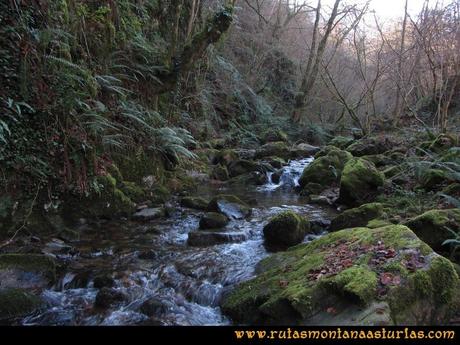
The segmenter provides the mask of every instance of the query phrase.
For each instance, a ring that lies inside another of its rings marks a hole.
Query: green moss
[[[451,180],[447,172],[443,170],[439,169],[427,169],[423,174],[421,178],[421,185],[424,189],[428,190],[432,190],[436,188],[438,186],[442,184],[450,182]]]
[[[347,228],[352,228],[361,226],[365,226],[369,221],[382,216],[383,214],[383,205],[380,203],[369,203],[361,206],[357,208],[350,209],[345,211],[333,219],[330,227],[330,231],[334,231]]]
[[[262,139],[264,143],[273,142],[286,142],[288,141],[287,134],[281,130],[277,129],[269,129],[262,134]]]
[[[199,223],[200,229],[216,229],[221,228],[228,224],[229,220],[225,215],[219,213],[213,212],[208,212],[201,218]]]
[[[364,159],[358,158],[353,158],[345,164],[340,182],[340,194],[339,198],[340,202],[349,205],[357,205],[374,200],[378,193],[377,188],[384,185],[384,177],[382,173],[377,170],[374,164]]]
[[[344,166],[352,157],[350,153],[333,147],[327,154],[316,159],[308,166],[305,168],[299,181],[300,186],[303,187],[310,183],[317,183],[324,187],[327,187],[340,180],[341,174]]]
[[[460,209],[447,209],[445,210],[431,210],[424,213],[407,221],[405,225],[412,229],[421,239],[436,250],[447,250],[447,248],[442,246],[442,243],[447,239],[452,237],[452,235],[448,229],[455,231],[460,230]]]
[[[258,158],[264,158],[272,156],[275,156],[280,157],[284,159],[289,158],[290,154],[290,152],[289,148],[286,144],[285,142],[279,141],[277,142],[270,142],[266,144],[265,144],[258,149],[257,148],[255,157]]]
[[[0,320],[23,317],[31,313],[37,309],[43,304],[42,300],[38,297],[29,293],[24,290],[20,289],[8,289],[4,290],[0,290]]]
[[[458,141],[455,137],[454,135],[446,134],[440,134],[439,136],[434,139],[431,143],[428,148],[431,151],[438,153],[446,150],[454,146],[458,145]]]
[[[460,196],[460,183],[453,183],[449,185],[442,190],[442,193],[453,196]]]
[[[306,219],[290,210],[281,213],[271,218],[267,225],[263,229],[263,231],[267,245],[275,247],[285,248],[300,243],[310,229],[310,224]]]
[[[200,197],[183,197],[180,201],[180,206],[200,210],[206,210],[209,202],[204,199]]]
[[[124,195],[130,199],[135,202],[140,202],[145,201],[147,196],[145,191],[139,186],[136,183],[127,181],[123,181],[121,184],[120,189],[122,191]]]
[[[377,287],[377,274],[365,266],[358,267],[352,267],[341,272],[331,280],[337,287],[341,290],[358,298],[362,304],[366,304],[375,298]]]
[[[226,167],[219,164],[214,167],[211,173],[210,177],[213,179],[221,181],[226,181],[230,178],[229,173]]]
[[[328,144],[329,145],[335,146],[341,149],[344,149],[349,146],[355,141],[354,138],[351,137],[337,136],[338,137],[334,137]]]
[[[36,272],[41,274],[52,282],[55,281],[56,275],[56,270],[55,261],[51,257],[39,254],[2,254],[0,257],[0,269],[10,269],[12,268],[22,270],[28,272]]]

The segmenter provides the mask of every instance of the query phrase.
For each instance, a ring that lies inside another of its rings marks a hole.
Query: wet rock
[[[96,294],[95,305],[97,307],[104,308],[108,308],[112,306],[120,303],[126,300],[127,296],[123,293],[115,289],[106,287],[104,287]]]
[[[320,148],[316,146],[311,145],[304,143],[302,143],[295,146],[295,147],[291,149],[291,157],[294,158],[303,158],[313,156],[320,150]]]
[[[411,229],[423,240],[435,250],[442,251],[447,251],[449,247],[442,245],[444,241],[453,237],[452,233],[448,229],[457,232],[460,230],[460,209],[447,209],[445,210],[431,210],[424,213],[407,221],[405,225]]]
[[[242,219],[247,217],[251,215],[252,211],[250,207],[247,204],[237,197],[233,195],[218,195],[212,199],[208,205],[207,210],[211,212],[216,212],[221,213],[225,215],[230,219]]]
[[[451,317],[452,309],[455,304],[459,278],[451,262],[436,253],[405,226],[392,225],[375,229],[357,228],[331,233],[307,244],[301,244],[288,251],[275,254],[265,259],[258,265],[260,273],[257,277],[241,284],[226,297],[222,304],[222,311],[238,324],[261,324],[370,325],[414,325],[443,324]]]
[[[49,242],[48,242],[42,250],[43,253],[46,254],[52,255],[67,254],[71,253],[73,251],[73,247],[69,245],[68,245],[63,241],[59,239],[53,239]]]
[[[256,151],[255,158],[264,158],[274,156],[280,157],[284,159],[288,159],[291,155],[289,147],[283,142],[271,142],[262,146],[258,149]]]
[[[247,160],[238,160],[233,162],[228,165],[228,170],[230,177],[235,177],[244,174],[254,172],[259,172],[264,173],[265,169],[259,164],[255,162]]]
[[[146,260],[153,260],[158,258],[158,253],[154,250],[144,250],[146,251],[141,251],[138,256],[139,259]]]
[[[333,148],[324,156],[317,158],[309,165],[305,168],[299,181],[301,188],[305,187],[309,183],[319,184],[325,188],[332,185],[340,180],[341,172],[345,165],[352,157],[350,153],[336,148]]]
[[[332,205],[332,201],[326,196],[322,195],[314,195],[314,194],[309,196],[309,203],[312,204],[322,205],[327,206]]]
[[[209,202],[204,199],[200,197],[195,197],[190,196],[186,197],[183,197],[180,201],[180,206],[198,210],[206,210]]]
[[[157,208],[145,208],[133,214],[132,217],[133,220],[141,221],[145,221],[144,222],[160,218],[165,216],[165,209],[161,207]]]
[[[41,298],[26,291],[27,290],[10,288],[8,289],[0,290],[0,321],[4,321],[9,319],[22,318],[40,308],[43,304]]]
[[[210,246],[218,244],[231,243],[236,243],[244,241],[248,238],[247,234],[242,232],[234,232],[218,231],[201,230],[197,231],[193,231],[188,234],[188,239],[187,243],[191,246]]]
[[[321,193],[324,189],[324,186],[318,183],[316,183],[308,182],[303,188],[301,192],[302,195],[317,195]]]
[[[267,225],[264,226],[263,230],[266,246],[272,249],[285,249],[301,242],[310,229],[310,224],[306,219],[292,211],[285,211],[271,218]]]
[[[256,171],[249,173],[237,176],[237,177],[232,178],[229,182],[230,184],[237,185],[254,185],[259,186],[267,183],[268,181],[267,175],[268,174],[257,171]]]
[[[255,157],[256,150],[254,149],[239,149],[234,151],[236,152],[236,153],[240,159],[249,160],[253,160]]]
[[[167,304],[159,298],[154,297],[149,299],[142,304],[140,308],[140,312],[150,317],[154,317],[162,314],[167,312],[169,308]]]
[[[223,214],[214,212],[209,212],[202,216],[200,220],[199,225],[200,229],[216,229],[221,228],[228,224],[230,222],[229,221],[228,217]]]
[[[369,155],[373,155],[385,153],[386,151],[390,150],[397,145],[393,140],[388,137],[368,137],[355,142],[345,149],[350,152],[353,156],[358,157]]]
[[[11,288],[22,288],[26,289],[33,288],[39,289],[48,287],[56,280],[55,271],[56,271],[55,262],[51,257],[39,254],[4,254],[0,256],[0,289]]]
[[[340,182],[339,202],[351,206],[358,206],[364,203],[373,201],[378,193],[378,188],[383,186],[384,182],[384,177],[382,173],[377,170],[374,164],[366,160],[359,158],[353,158],[347,162],[343,170]]]
[[[283,172],[284,171],[280,170],[275,172],[271,175],[271,182],[275,184],[279,184],[280,182],[281,177],[283,173]]]
[[[364,226],[370,221],[383,215],[383,205],[379,203],[369,203],[361,206],[357,208],[350,209],[345,211],[333,219],[330,227],[330,231],[335,231],[343,229]]]
[[[277,169],[281,169],[286,163],[287,162],[283,159],[278,157],[270,157],[267,161],[273,168]]]
[[[239,157],[235,150],[227,149],[219,151],[214,155],[214,156],[212,160],[212,164],[216,165],[219,164],[223,166],[227,166],[234,161],[235,161],[239,159]]]
[[[93,282],[94,288],[96,288],[100,289],[106,287],[106,288],[110,288],[114,286],[115,285],[115,281],[110,274],[100,274],[95,277]]]
[[[86,288],[88,285],[90,281],[90,276],[89,272],[81,272],[76,274],[72,273],[67,273],[63,278],[61,284],[61,288],[64,289],[73,289]]]
[[[310,220],[310,227],[311,231],[315,233],[315,234],[319,234],[325,231],[330,227],[331,223],[331,221],[327,219],[313,219],[315,220]]]

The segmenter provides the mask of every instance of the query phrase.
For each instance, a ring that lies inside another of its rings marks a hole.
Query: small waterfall
[[[286,188],[292,189],[299,186],[299,180],[305,167],[309,165],[313,161],[314,157],[311,157],[298,160],[292,160],[285,166],[282,169],[281,175],[278,183],[273,182],[273,178],[274,172],[267,172],[267,183],[264,185],[259,187],[258,190],[263,191],[272,191],[277,189],[281,187]]]

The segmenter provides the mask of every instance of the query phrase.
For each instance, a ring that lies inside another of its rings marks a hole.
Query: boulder
[[[278,157],[271,157],[267,159],[267,161],[273,168],[277,169],[281,169],[286,163],[287,162],[283,159]]]
[[[216,229],[221,228],[228,224],[230,222],[229,221],[228,217],[223,214],[214,212],[209,212],[202,216],[200,220],[199,225],[200,229]]]
[[[218,195],[211,200],[208,205],[207,211],[212,212],[217,212],[226,215],[230,219],[242,219],[247,217],[251,215],[252,209],[247,204],[237,197],[233,195]]]
[[[232,243],[236,243],[244,241],[248,239],[247,233],[240,231],[227,231],[213,230],[211,231],[207,230],[189,231],[187,243],[190,246],[198,246],[196,247],[210,246],[219,244]]]
[[[287,142],[288,140],[286,133],[281,130],[277,129],[268,129],[262,136],[262,142],[264,143],[277,142]]]
[[[221,150],[215,153],[214,157],[212,159],[212,164],[220,164],[224,166],[228,165],[232,162],[239,159],[239,157],[236,151],[231,149],[224,149],[226,150]]]
[[[304,143],[300,143],[291,149],[291,157],[294,158],[303,158],[313,156],[321,149],[319,147]]]
[[[137,212],[132,215],[132,219],[134,220],[146,222],[149,221],[163,217],[167,216],[166,215],[165,209],[163,207],[159,207],[157,208],[145,208]]]
[[[51,286],[56,281],[56,269],[55,260],[46,255],[36,254],[2,254],[0,257],[0,289],[12,288],[33,289],[43,289]]]
[[[359,227],[366,226],[370,221],[383,215],[383,205],[379,203],[368,203],[356,208],[350,209],[345,211],[334,218],[331,222],[330,231],[335,231],[343,229]]]
[[[265,173],[265,171],[264,167],[257,163],[252,161],[246,160],[237,160],[229,164],[227,168],[229,173],[230,177],[233,177],[252,172],[258,172]]]
[[[288,159],[290,156],[290,150],[286,143],[282,142],[272,142],[265,144],[260,147],[256,150],[255,158],[259,158],[257,159],[264,158],[274,156],[276,156],[284,159]]]
[[[301,242],[310,229],[310,224],[306,219],[292,211],[285,211],[271,218],[268,223],[264,226],[263,230],[266,246],[272,249],[285,249]]]
[[[127,299],[127,297],[124,293],[113,288],[104,287],[97,293],[94,306],[102,308],[108,308],[114,305],[120,304],[121,303]]]
[[[267,183],[268,182],[268,178],[266,173],[263,173],[258,171],[254,171],[249,173],[237,176],[228,181],[228,183],[232,184],[243,185],[255,185],[259,186]]]
[[[204,199],[200,197],[196,197],[189,196],[181,198],[180,203],[181,206],[193,209],[200,210],[206,210],[209,202]]]
[[[382,173],[378,171],[374,164],[364,159],[358,158],[354,158],[349,160],[344,167],[340,181],[339,202],[350,206],[358,206],[364,203],[373,201],[378,193],[378,188],[384,185],[384,177]]]
[[[168,302],[161,299],[157,297],[152,297],[145,301],[140,307],[140,312],[150,317],[153,317],[163,313],[166,313],[169,309],[169,307]]]
[[[260,262],[257,269],[259,276],[241,284],[223,299],[222,310],[237,324],[249,324],[358,325],[424,325],[443,324],[451,317],[456,301],[456,291],[459,286],[459,278],[452,263],[447,259],[437,254],[408,228],[401,225],[393,225],[375,229],[357,228],[330,233],[307,244],[301,244],[287,251],[272,255]]]
[[[351,145],[355,140],[355,139],[351,137],[337,136],[338,137],[334,137],[331,141],[329,141],[328,145],[331,145],[337,147],[341,149],[344,149]]]
[[[460,230],[460,209],[446,209],[444,210],[431,210],[424,213],[407,221],[405,225],[414,231],[418,236],[435,250],[442,251],[447,251],[449,247],[441,245],[444,241],[453,237],[453,234],[448,229],[456,232]]]
[[[41,298],[26,291],[27,290],[8,288],[10,289],[0,290],[0,321],[4,321],[18,318],[22,318],[32,313],[38,309],[44,304]]]
[[[110,288],[114,286],[115,285],[115,281],[110,274],[100,274],[95,277],[93,282],[94,288],[96,288],[100,289],[105,287]]]
[[[396,145],[395,142],[388,137],[367,137],[355,142],[345,149],[350,152],[353,156],[358,157],[368,155],[372,155],[381,154],[391,149]]]
[[[309,183],[315,183],[320,185],[325,188],[332,185],[340,180],[342,170],[345,165],[352,158],[351,153],[335,148],[328,152],[328,154],[315,159],[312,163],[305,168],[299,180],[299,183],[302,189]]]

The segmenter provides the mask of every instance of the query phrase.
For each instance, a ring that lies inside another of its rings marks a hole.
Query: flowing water
[[[222,325],[231,323],[221,312],[219,306],[222,296],[233,288],[235,284],[253,277],[256,264],[268,254],[263,244],[262,228],[271,216],[288,209],[307,215],[312,220],[328,219],[330,210],[307,204],[305,200],[294,191],[303,168],[313,159],[304,159],[290,162],[284,169],[278,185],[271,182],[261,186],[204,187],[197,194],[209,198],[218,193],[231,193],[255,204],[251,218],[244,220],[233,220],[226,226],[227,230],[244,235],[239,242],[200,247],[192,247],[187,244],[188,233],[197,230],[201,212],[177,206],[170,217],[145,224],[121,221],[82,226],[82,241],[74,244],[75,249],[59,256],[64,263],[61,280],[54,288],[43,292],[42,297],[46,300],[48,308],[21,321],[24,325],[121,325],[144,324],[169,325]],[[93,306],[99,289],[94,288],[93,278],[101,274],[109,275],[115,279],[115,289],[124,294],[124,299],[117,306],[106,309]],[[145,301],[150,301],[150,312],[142,313],[141,307]],[[304,241],[310,241],[312,237],[307,237]]]

